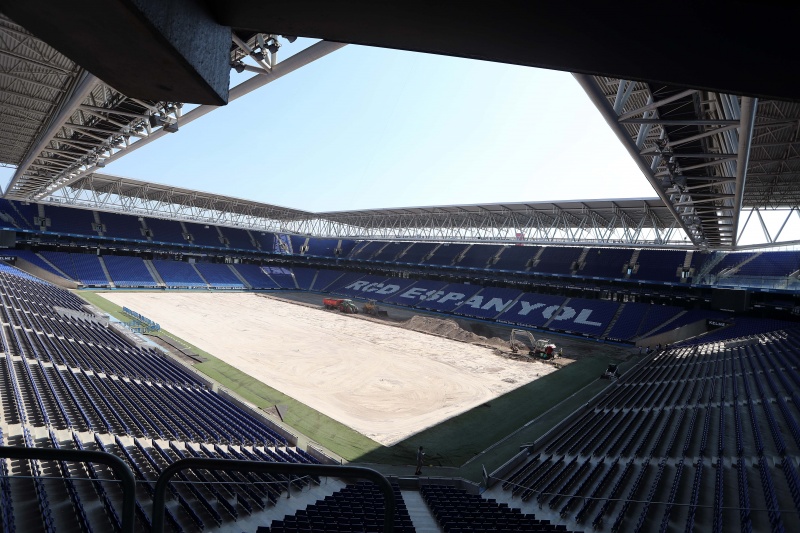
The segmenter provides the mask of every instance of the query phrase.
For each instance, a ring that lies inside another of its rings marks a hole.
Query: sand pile
[[[431,334],[458,341],[487,346],[502,349],[509,349],[509,344],[501,339],[493,337],[489,338],[482,336],[466,330],[459,325],[455,320],[449,319],[441,319],[425,316],[416,315],[401,325],[402,327],[412,330]]]

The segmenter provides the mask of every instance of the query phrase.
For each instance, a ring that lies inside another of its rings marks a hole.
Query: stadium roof
[[[155,183],[96,173],[81,178],[47,198],[51,201],[79,207],[242,227],[255,230],[308,234],[336,238],[372,238],[418,240],[524,242],[543,244],[589,244],[611,246],[688,246],[686,237],[666,206],[658,198],[460,205],[328,212],[316,213]]]
[[[466,239],[467,227],[474,237],[509,239],[519,228],[527,235],[550,236],[555,223],[571,242],[604,241],[595,230],[604,224],[620,228],[621,212],[632,218],[622,225],[649,231],[623,240],[630,244],[683,242],[684,233],[695,248],[728,249],[736,247],[742,209],[784,209],[791,215],[800,205],[800,104],[774,99],[798,97],[796,86],[784,75],[770,78],[770,71],[794,71],[744,34],[737,40],[726,32],[727,41],[760,76],[724,76],[725,69],[705,67],[682,54],[659,55],[658,70],[637,61],[608,62],[598,54],[566,55],[547,57],[498,30],[523,4],[511,3],[482,24],[493,37],[477,50],[450,29],[439,27],[438,49],[423,30],[411,37],[402,23],[403,12],[394,23],[363,12],[376,25],[367,35],[338,12],[328,25],[324,17],[295,20],[299,13],[270,11],[282,31],[393,47],[592,72],[607,70],[612,77],[579,73],[575,75],[660,197],[646,200],[646,213],[634,217],[612,200],[561,203],[421,208],[324,213],[303,224],[306,231],[330,235],[355,234],[400,238],[415,235]],[[112,161],[210,112],[216,106],[202,105],[184,114],[181,101],[144,99],[129,96],[104,83],[19,25],[0,13],[0,164],[17,168],[4,197],[23,201],[67,200],[88,190],[86,178]],[[253,27],[232,31],[225,62],[259,74],[228,92],[231,101],[339,48],[344,44],[322,41],[282,62],[263,44],[277,35],[256,33]],[[40,29],[50,23],[47,39],[77,54],[62,38],[73,34],[70,25],[52,21],[54,12],[68,11],[63,16],[82,16],[80,5],[47,1],[1,4]],[[213,5],[218,14],[236,27],[250,9],[263,16],[263,7],[247,2]],[[179,73],[156,70],[124,74],[119,80],[136,88],[135,78],[168,78]],[[567,32],[547,38],[577,49],[581,36]],[[302,211],[262,206],[276,220]],[[81,28],[81,39],[102,39],[106,30]],[[441,12],[428,10],[424,24],[433,24]],[[458,14],[461,25],[476,22],[466,14]],[[738,89],[753,96],[733,96],[724,90]],[[597,46],[618,47],[610,36]],[[51,6],[50,17],[40,17],[42,5]],[[678,80],[693,86],[689,89],[670,84]],[[627,72],[646,82],[619,77]],[[765,231],[765,244],[775,244],[773,237]],[[779,23],[792,23],[793,10]],[[129,180],[130,190],[146,191]],[[222,195],[218,204],[235,205]],[[595,68],[585,62],[585,57],[598,62]],[[683,57],[678,63],[669,62],[672,57]],[[112,61],[112,70],[124,70]],[[768,16],[762,9],[754,17]],[[245,65],[244,57],[257,58]],[[233,209],[228,218],[241,215]],[[589,238],[585,228],[596,232]],[[374,30],[383,26],[387,34]]]

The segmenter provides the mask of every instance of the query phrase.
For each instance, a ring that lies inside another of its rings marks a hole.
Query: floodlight
[[[296,42],[297,36],[290,36],[284,35],[283,38],[287,40],[290,43]]]
[[[235,69],[237,73],[241,73],[245,70],[245,66],[243,62],[239,61],[238,62],[232,63],[231,66]]]
[[[272,38],[267,42],[267,48],[271,54],[273,54],[277,53],[278,49],[280,48],[280,44],[276,39]]]
[[[256,52],[256,51],[251,52],[250,56],[257,61],[263,61],[265,56],[264,55],[263,51],[264,50]]]
[[[159,115],[150,115],[148,118],[150,126],[152,127],[156,127],[161,126],[164,124],[164,118]]]

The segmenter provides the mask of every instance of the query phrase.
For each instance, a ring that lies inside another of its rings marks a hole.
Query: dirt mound
[[[449,319],[442,319],[416,315],[401,325],[407,329],[432,334],[454,340],[497,348],[504,349],[508,349],[508,343],[498,338],[489,338],[475,334],[462,328],[455,320]]]

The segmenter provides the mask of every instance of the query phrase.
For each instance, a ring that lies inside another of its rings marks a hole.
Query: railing
[[[125,463],[119,457],[103,452],[82,450],[12,447],[0,446],[0,457],[13,459],[40,460],[101,463],[107,465],[114,471],[122,485],[123,497],[123,507],[121,519],[121,533],[134,533],[135,492],[135,478]]]
[[[146,332],[156,332],[160,330],[160,325],[148,318],[126,307],[122,307],[122,313],[126,314],[134,319],[134,327],[131,327],[131,323],[126,322],[126,324],[129,328],[134,329],[140,328]]]
[[[155,491],[153,499],[153,510],[152,529],[153,533],[163,533],[166,490],[171,478],[180,471],[191,469],[237,471],[291,475],[325,476],[349,478],[359,478],[373,481],[383,493],[386,501],[384,519],[384,532],[389,533],[393,531],[393,527],[396,505],[392,486],[386,478],[375,470],[362,467],[331,465],[303,464],[270,462],[261,462],[221,459],[199,458],[187,458],[178,460],[166,467],[156,481]]]
[[[385,498],[384,517],[384,533],[393,531],[396,504],[392,486],[386,478],[376,471],[368,468],[351,466],[288,463],[202,458],[184,458],[171,464],[163,470],[156,481],[153,499],[152,518],[152,532],[163,533],[166,493],[171,478],[181,471],[191,469],[253,472],[305,476],[321,476],[366,479],[375,483],[382,492]],[[0,458],[99,463],[107,465],[114,471],[122,485],[123,499],[123,509],[121,517],[121,533],[134,533],[135,494],[135,477],[124,461],[115,455],[99,451],[12,447],[0,446]]]

